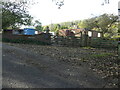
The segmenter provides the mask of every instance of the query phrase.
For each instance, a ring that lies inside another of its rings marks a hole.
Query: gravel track
[[[107,82],[103,79],[101,75],[98,75],[95,71],[91,69],[90,65],[87,65],[91,62],[89,61],[88,63],[89,58],[85,58],[89,55],[98,54],[104,52],[105,54],[106,50],[103,49],[99,50],[95,49],[91,49],[75,48],[62,47],[50,46],[30,45],[19,44],[3,43],[3,88],[101,88],[105,86],[107,88],[113,87],[114,86],[106,85]],[[116,51],[108,51],[106,52],[112,53],[116,53]],[[92,63],[91,66],[93,65]]]

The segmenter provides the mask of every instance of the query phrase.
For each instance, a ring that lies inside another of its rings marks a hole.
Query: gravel
[[[15,44],[9,43],[9,45],[19,47],[25,49],[25,50],[33,52],[37,54],[48,56],[54,59],[57,59],[59,62],[68,64],[74,66],[81,66],[81,65],[85,67],[87,66],[89,68],[93,70],[93,71],[98,73],[103,79],[107,81],[105,86],[103,87],[112,87],[117,88],[119,83],[118,82],[118,67],[117,50],[111,49],[112,50],[107,49],[93,48],[78,47],[74,48],[76,47],[69,47],[53,46],[46,46],[36,45],[20,44]]]

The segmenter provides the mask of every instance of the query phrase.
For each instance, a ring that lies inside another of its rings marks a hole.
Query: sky
[[[47,25],[53,23],[67,22],[68,21],[81,20],[96,16],[101,15],[105,13],[108,13],[118,15],[118,1],[120,1],[120,0],[110,0],[110,4],[105,4],[104,6],[100,5],[105,1],[103,0],[64,0],[64,5],[60,8],[62,9],[58,9],[58,6],[54,4],[56,3],[51,1],[53,0],[34,0],[39,3],[36,3],[38,4],[33,5],[29,8],[29,12],[34,18],[34,20],[41,20],[39,21],[43,24],[41,25]]]
[[[104,3],[105,0],[64,0],[64,5],[61,7],[61,9],[58,9],[58,6],[55,4],[55,2],[52,2],[52,0],[30,0],[36,2],[36,4],[32,5],[29,6],[28,10],[31,16],[32,15],[34,17],[34,20],[39,20],[42,23],[42,25],[48,25],[53,23],[60,23],[60,22],[74,21],[74,20],[83,20],[83,19],[91,18],[91,17],[98,16],[104,14],[104,13],[115,14],[115,15],[118,15],[118,3],[120,0],[109,0],[110,2],[109,4],[101,5],[102,3]],[[21,1],[21,0],[10,0],[10,1]],[[55,0],[53,0],[53,1],[55,1]],[[58,1],[59,1],[59,0]]]

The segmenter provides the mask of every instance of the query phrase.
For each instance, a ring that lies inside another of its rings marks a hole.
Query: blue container
[[[35,29],[27,28],[25,28],[24,31],[24,35],[35,35]]]

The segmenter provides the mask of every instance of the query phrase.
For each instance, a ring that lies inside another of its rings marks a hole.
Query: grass
[[[94,49],[96,48],[90,47],[81,47],[84,49]]]
[[[102,53],[98,54],[94,54],[89,57],[100,58],[110,56],[114,56],[114,54],[112,53]]]

